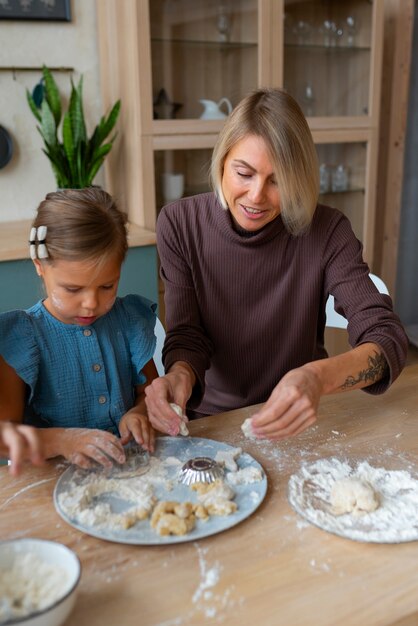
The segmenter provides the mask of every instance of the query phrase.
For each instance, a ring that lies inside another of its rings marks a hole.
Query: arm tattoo
[[[373,356],[368,356],[368,362],[369,366],[367,369],[360,371],[356,377],[351,375],[346,378],[345,382],[341,385],[341,389],[348,389],[363,381],[367,383],[366,387],[385,377],[389,372],[389,368],[386,360],[383,354],[375,351]]]

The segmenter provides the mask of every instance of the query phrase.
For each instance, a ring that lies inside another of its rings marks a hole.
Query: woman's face
[[[230,211],[236,223],[242,228],[249,231],[257,231],[280,215],[280,196],[265,142],[261,137],[254,135],[249,135],[237,143],[230,151],[225,160],[222,181],[222,190]]]

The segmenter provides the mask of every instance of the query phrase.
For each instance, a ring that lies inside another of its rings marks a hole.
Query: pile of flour
[[[65,594],[68,583],[67,572],[59,566],[46,563],[36,554],[30,552],[17,555],[11,568],[7,570],[0,568],[0,623],[13,619],[20,618],[49,607]]]
[[[414,540],[418,540],[418,482],[409,472],[401,470],[394,471],[373,467],[366,461],[361,462],[354,468],[347,463],[334,458],[320,460],[308,465],[303,465],[299,472],[291,476],[289,483],[289,502],[297,512],[310,522],[332,533],[360,541],[394,543]],[[349,477],[368,482],[378,494],[380,505],[376,510],[361,516],[356,516],[349,513],[337,516],[333,513],[330,501],[331,490],[335,482]]]

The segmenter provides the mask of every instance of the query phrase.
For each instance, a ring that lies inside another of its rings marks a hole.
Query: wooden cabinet
[[[340,208],[349,216],[358,237],[363,243],[365,257],[373,268],[373,258],[381,67],[383,32],[383,3],[367,0],[168,0],[99,0],[97,4],[103,92],[106,106],[120,96],[122,103],[119,140],[106,161],[108,187],[128,209],[131,222],[153,230],[159,209],[174,193],[186,195],[207,190],[210,154],[224,120],[201,118],[207,107],[201,101],[206,99],[218,104],[225,97],[234,106],[249,91],[259,86],[284,86],[300,103],[308,119],[318,151],[322,178],[321,201]],[[218,109],[227,113],[228,103],[223,100]]]

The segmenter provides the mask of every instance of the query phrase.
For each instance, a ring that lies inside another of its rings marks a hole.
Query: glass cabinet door
[[[150,17],[153,112],[154,119],[223,119],[247,92],[257,87],[258,49],[257,37],[258,27],[257,0],[149,0]]]
[[[284,86],[298,101],[307,117],[362,116],[369,114],[369,90],[370,84],[373,5],[369,0],[352,0],[348,1],[334,0],[285,0],[284,9],[284,57],[283,64]]]
[[[320,191],[319,202],[339,209],[349,218],[356,237],[364,244],[365,240],[365,224],[366,220],[365,211],[366,175],[367,147],[366,142],[353,143],[339,143],[317,144],[316,148],[320,165]]]

